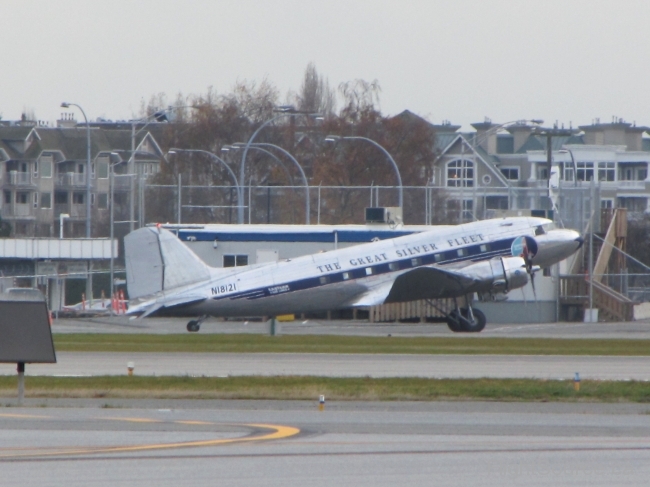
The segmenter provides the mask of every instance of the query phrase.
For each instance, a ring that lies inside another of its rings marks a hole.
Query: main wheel
[[[468,318],[467,318],[469,314],[467,308],[463,308],[463,315],[465,318],[462,322],[462,331],[467,332],[478,332],[482,331],[485,327],[486,323],[486,319],[485,315],[481,310],[474,308],[472,309],[474,320],[470,322]]]
[[[462,324],[463,318],[459,314],[457,310],[453,310],[447,317],[446,321],[449,329],[453,332],[457,333],[463,331]]]
[[[190,332],[198,332],[200,328],[200,324],[198,320],[192,320],[187,323],[187,331]]]

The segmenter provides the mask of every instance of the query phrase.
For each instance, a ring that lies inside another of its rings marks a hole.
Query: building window
[[[72,199],[73,204],[80,205],[84,204],[85,198],[85,194],[82,192],[74,192],[73,195],[73,201]]]
[[[485,208],[491,210],[507,210],[509,207],[508,196],[485,196]]]
[[[51,193],[41,193],[40,203],[40,207],[43,209],[50,209],[51,207]]]
[[[566,181],[570,182],[574,181],[574,167],[565,165],[563,173],[564,173],[563,178]]]
[[[54,196],[54,200],[55,204],[67,204],[68,202],[68,193],[63,191],[57,191]]]
[[[51,178],[52,176],[52,161],[50,160],[43,160],[40,164],[40,170],[41,178]]]
[[[647,209],[647,198],[641,197],[618,197],[618,206],[626,209],[631,212],[645,212]]]
[[[474,187],[474,165],[472,161],[463,159],[461,160],[456,160],[452,161],[447,164],[447,187]]]
[[[29,193],[27,192],[16,192],[16,198],[15,202],[18,204],[28,204],[29,198]]]
[[[613,199],[601,199],[600,201],[600,205],[602,209],[612,209],[613,207],[613,203],[614,203]]]
[[[104,158],[99,158],[97,164],[97,177],[100,179],[107,179],[108,177],[109,172],[108,170],[109,166],[108,161]]]
[[[500,170],[504,177],[508,180],[519,180],[519,168],[515,167],[502,167],[504,168],[500,168]]]
[[[98,208],[101,209],[108,209],[108,194],[106,193],[101,193],[97,195],[98,199]]]
[[[248,255],[223,255],[223,267],[227,267],[244,266],[248,265]]]
[[[591,181],[594,177],[594,162],[576,162],[577,170],[577,181]]]
[[[616,168],[614,162],[598,162],[598,181],[608,181],[612,182],[615,181]]]
[[[625,167],[619,165],[619,179],[626,181],[644,181],[647,177],[647,167],[637,167],[639,166]]]
[[[33,176],[34,178],[38,178],[39,172],[39,163],[38,161],[34,161],[33,170]]]
[[[12,199],[12,195],[11,191],[5,191],[4,194],[5,198],[4,199],[5,204],[11,204]]]
[[[39,193],[35,192],[33,194],[33,208],[38,208],[39,200]]]

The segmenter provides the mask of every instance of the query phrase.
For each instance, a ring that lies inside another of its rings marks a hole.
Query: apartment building
[[[638,218],[650,212],[650,180],[648,176],[648,167],[650,163],[650,127],[640,126],[615,118],[609,123],[602,123],[597,119],[590,125],[566,128],[556,126],[547,129],[526,121],[500,125],[489,120],[472,125],[476,132],[458,133],[459,127],[446,123],[436,126],[439,155],[433,171],[433,184],[444,189],[448,197],[448,210],[460,210],[461,220],[481,219],[495,216],[505,210],[534,209],[559,211],[566,220],[574,219],[577,206],[588,212],[591,199],[597,199],[597,208],[627,208],[629,217]],[[580,221],[574,221],[577,228],[585,215],[580,215]]]
[[[90,127],[91,169],[87,172],[87,127],[70,118],[58,120],[56,128],[25,120],[10,122],[0,121],[0,216],[12,226],[12,235],[18,237],[60,237],[60,222],[64,225],[64,237],[78,237],[86,236],[86,211],[87,183],[90,182],[91,236],[104,237],[109,235],[110,172],[114,172],[114,210],[121,220],[129,214],[127,210],[132,189],[158,171],[163,152],[149,128],[140,126],[129,128],[129,124],[97,124]]]

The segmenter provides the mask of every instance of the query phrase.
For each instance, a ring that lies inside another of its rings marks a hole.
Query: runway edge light
[[[320,395],[319,398],[319,411],[323,411],[325,406],[325,397],[324,395]]]
[[[128,362],[127,364],[127,368],[128,376],[132,376],[134,371],[134,362]]]
[[[575,391],[579,391],[580,389],[580,376],[578,372],[576,372],[574,376],[574,387]]]

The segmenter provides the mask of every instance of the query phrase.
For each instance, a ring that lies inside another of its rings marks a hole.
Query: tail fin
[[[202,261],[170,231],[157,227],[144,227],[128,234],[124,240],[127,277],[127,287],[130,299],[134,299],[195,282],[206,280],[210,277],[209,267]]]

